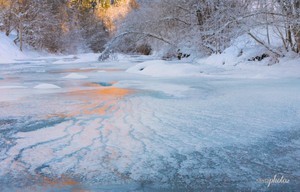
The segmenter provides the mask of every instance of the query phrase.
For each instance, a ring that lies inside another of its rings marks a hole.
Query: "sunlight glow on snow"
[[[94,87],[98,87],[98,89],[86,90],[79,90],[66,93],[67,98],[69,97],[78,99],[80,102],[75,108],[76,110],[66,114],[54,114],[48,115],[48,118],[57,117],[55,116],[62,117],[72,117],[80,115],[97,115],[102,116],[108,114],[113,111],[116,110],[116,106],[119,100],[120,100],[126,96],[134,93],[135,91],[128,89],[119,88],[115,87],[102,87],[101,85],[93,83],[87,83],[86,86]]]

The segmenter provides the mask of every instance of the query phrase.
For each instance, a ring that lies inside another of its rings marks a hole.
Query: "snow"
[[[44,83],[40,84],[39,84],[33,88],[37,89],[58,89],[62,88],[56,85]]]
[[[269,60],[272,58],[267,58],[260,62],[249,62],[248,60],[256,56],[259,56],[265,53],[269,54],[269,52],[266,48],[259,44],[251,37],[247,34],[244,34],[233,40],[230,47],[226,48],[221,54],[214,54],[209,57],[204,59],[200,59],[202,63],[209,64],[228,65],[232,65],[247,64],[256,63],[256,65],[261,65],[274,64]],[[270,27],[269,31],[270,43],[271,43],[270,47],[274,49],[281,46],[282,42],[277,31],[280,29]],[[259,28],[255,28],[250,31],[260,40],[268,45],[266,30]]]
[[[212,191],[217,186],[224,186],[231,191],[241,191],[245,190],[262,191],[267,189],[265,185],[256,182],[258,178],[272,177],[279,169],[294,183],[289,186],[293,189],[299,188],[300,99],[300,86],[299,57],[288,55],[277,64],[269,66],[267,61],[249,63],[247,59],[257,47],[244,49],[244,55],[238,57],[238,51],[244,44],[238,41],[239,46],[231,47],[222,54],[196,60],[195,62],[154,60],[150,58],[133,56],[119,57],[120,61],[97,62],[97,58],[90,55],[55,56],[26,60],[8,65],[0,66],[0,128],[2,132],[0,142],[0,185],[4,191],[31,191],[41,186],[41,191],[56,190],[69,191],[71,182],[87,191],[172,191],[176,185],[181,191]]]
[[[260,45],[259,45],[251,38],[247,35],[242,35],[233,42],[232,46],[228,47],[223,53],[219,54],[214,54],[208,57],[196,60],[201,69],[206,76],[214,76],[236,78],[251,78],[255,79],[274,78],[284,78],[293,77],[295,78],[300,77],[300,59],[298,55],[294,53],[286,53],[286,56],[282,58],[278,58],[278,63],[274,63],[271,57],[267,57],[261,61],[248,61],[253,57],[262,55],[264,53],[268,53],[268,51]],[[275,39],[276,34],[271,35],[271,40]]]
[[[84,79],[89,78],[87,76],[78,74],[79,73],[70,73],[70,74],[62,78],[71,79]]]
[[[55,64],[67,64],[74,63],[72,64],[81,63],[85,63],[94,62],[98,60],[99,54],[93,53],[83,53],[85,54],[81,54],[66,56],[56,57],[57,59],[58,60],[52,63]]]
[[[145,75],[149,75],[155,77],[168,77],[187,76],[196,76],[200,74],[200,68],[196,66],[190,64],[184,63],[173,63],[171,64],[166,61],[160,60],[155,60],[151,61],[147,61],[136,65],[126,70],[126,72],[131,73],[133,73]]]
[[[226,73],[225,69],[217,71],[215,65],[204,70],[204,74],[210,72],[211,76],[188,75],[172,76],[154,75],[138,75],[115,69],[123,69],[125,65],[115,65],[115,62],[105,64],[92,62],[89,66],[85,64],[52,66],[48,67],[64,72],[73,69],[105,68],[108,75],[99,75],[98,70],[85,72],[92,78],[85,80],[94,85],[88,86],[81,81],[70,79],[60,80],[61,73],[52,74],[47,72],[41,74],[34,68],[28,69],[27,74],[18,71],[12,74],[26,81],[29,86],[38,84],[41,88],[50,88],[58,84],[65,84],[59,93],[40,93],[36,90],[24,89],[13,90],[10,94],[24,96],[19,100],[2,101],[0,116],[3,126],[7,131],[3,137],[8,144],[2,144],[0,167],[0,183],[7,185],[5,178],[11,178],[13,182],[25,181],[34,186],[45,185],[41,180],[32,181],[37,177],[44,175],[52,179],[59,178],[64,175],[73,179],[73,175],[80,175],[79,181],[87,190],[98,191],[103,188],[121,190],[129,188],[140,192],[141,187],[146,190],[153,189],[152,181],[159,188],[170,189],[172,185],[184,186],[193,183],[192,189],[198,189],[213,182],[221,186],[223,178],[231,181],[226,184],[234,189],[264,187],[250,182],[268,175],[272,175],[274,169],[291,170],[287,176],[291,179],[296,179],[299,166],[295,142],[299,142],[300,95],[299,78],[277,79],[259,79],[220,77],[217,73]],[[161,65],[171,71],[176,63],[163,61],[144,62],[137,64],[127,60],[131,65],[147,67],[154,65],[160,73]],[[198,69],[202,65],[196,64],[183,65],[185,69],[176,70],[177,75],[185,70]],[[116,83],[110,83],[110,87],[95,86],[95,82],[111,82],[115,78]],[[269,149],[275,145],[277,150],[287,152],[283,154]],[[44,84],[50,75],[52,84]],[[242,187],[234,188],[236,182],[241,183]],[[151,184],[143,184],[145,177]],[[14,65],[6,70],[14,70]],[[199,181],[199,173],[204,178]],[[31,177],[23,178],[26,173]],[[260,162],[258,171],[256,162]]]
[[[248,35],[246,34],[239,37],[233,41],[231,46],[226,49],[220,54],[212,54],[212,56],[195,59],[194,62],[177,61],[152,60],[139,63],[127,69],[125,72],[156,77],[163,77],[167,78],[172,77],[186,77],[191,76],[212,77],[243,78],[259,79],[272,78],[284,78],[293,77],[295,78],[300,77],[300,57],[295,53],[285,53],[285,57],[279,58],[277,63],[274,63],[274,58],[271,56],[266,58],[261,61],[248,61],[254,57],[259,56],[265,53],[269,54],[268,50],[259,44]],[[273,43],[274,47],[279,46],[281,42],[278,39],[278,35],[272,27],[270,30],[270,41]],[[264,34],[265,30],[257,29],[253,29],[252,33],[254,34],[263,41],[267,41]]]
[[[300,61],[299,57],[285,57],[279,59],[279,63],[272,65],[268,66],[268,61],[263,61],[259,62],[255,61],[248,61],[244,59],[249,57],[240,58],[232,51],[233,47],[230,47],[227,51],[221,54],[212,55],[206,58],[199,59],[194,63],[185,63],[181,61],[176,62],[176,61],[169,62],[161,60],[147,61],[133,66],[127,69],[126,72],[136,74],[145,75],[153,77],[169,78],[172,77],[174,78],[179,77],[191,77],[195,76],[208,77],[214,77],[243,78],[262,79],[269,78],[300,77]],[[249,55],[247,51],[245,54]],[[259,49],[255,49],[256,51]]]
[[[50,56],[51,54],[47,52],[43,51],[38,51],[29,46],[25,44],[23,48],[23,51],[20,51],[20,49],[14,42],[17,36],[15,31],[14,31],[9,35],[11,36],[7,36],[4,34],[5,33],[0,31],[0,64],[6,64],[19,63],[26,59],[29,60],[34,60],[37,58],[44,56]]]
[[[26,58],[25,54],[22,53],[19,49],[13,42],[13,40],[8,37],[2,32],[0,32],[0,64],[3,63],[11,63],[18,59],[22,59]]]
[[[152,80],[153,81],[141,81],[133,80],[127,81],[129,80],[125,81],[122,81],[115,84],[114,86],[124,88],[130,88],[142,90],[148,90],[157,91],[170,96],[180,97],[186,94],[183,93],[185,93],[192,90],[191,86],[182,85],[178,85],[170,83],[156,82]]]

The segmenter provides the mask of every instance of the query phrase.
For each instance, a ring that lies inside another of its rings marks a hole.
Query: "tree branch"
[[[260,40],[256,37],[250,32],[248,32],[248,35],[251,37],[258,43],[265,47],[266,49],[274,54],[279,57],[282,57],[283,55],[273,50],[262,41]]]
[[[164,42],[173,46],[176,46],[172,42],[160,36],[158,36],[154,34],[146,32],[128,31],[126,32],[124,32],[118,35],[111,40],[104,50],[100,55],[98,59],[100,61],[107,59],[109,55],[109,51],[110,51],[114,42],[118,39],[123,37],[127,35],[133,34],[140,35],[144,35],[144,38],[148,37],[160,40],[160,41]]]

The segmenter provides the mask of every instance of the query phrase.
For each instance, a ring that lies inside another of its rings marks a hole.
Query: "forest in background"
[[[104,59],[111,53],[116,52],[146,54],[157,54],[165,58],[172,58],[177,56],[179,51],[187,54],[194,53],[200,55],[210,55],[214,53],[221,53],[231,44],[233,40],[246,33],[269,52],[274,57],[282,57],[287,52],[300,53],[300,0],[151,0],[27,0],[0,0],[0,30],[7,34],[16,33],[15,43],[22,49],[24,45],[29,45],[38,50],[44,50],[55,53],[101,52]],[[278,37],[275,44],[272,38],[274,34]],[[253,31],[259,30],[261,34]]]
[[[107,41],[112,34],[112,23],[122,15],[118,14],[123,11],[129,11],[133,5],[131,1],[123,0],[117,0],[113,1],[101,0],[93,1],[95,0],[0,0],[0,30],[4,32],[8,36],[11,34],[16,34],[15,42],[22,50],[24,46],[28,45],[38,50],[45,50],[52,53],[66,53],[91,52],[100,52]],[[113,16],[112,12],[119,13]]]

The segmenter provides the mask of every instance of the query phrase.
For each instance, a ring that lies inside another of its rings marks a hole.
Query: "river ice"
[[[295,77],[273,78],[239,78],[230,78],[229,76],[205,75],[206,66],[197,74],[197,67],[192,67],[192,76],[148,76],[125,72],[128,68],[142,62],[145,58],[133,57],[121,62],[113,61],[104,63],[90,62],[62,62],[57,58],[48,58],[24,61],[14,64],[0,66],[0,191],[81,191],[248,191],[252,190],[273,191],[295,191],[300,187],[300,79]],[[269,187],[259,179],[270,179],[275,175],[289,179],[289,184],[271,184]],[[165,74],[168,68],[166,63],[163,69]],[[210,73],[216,69],[209,68]]]

